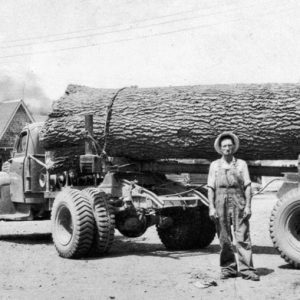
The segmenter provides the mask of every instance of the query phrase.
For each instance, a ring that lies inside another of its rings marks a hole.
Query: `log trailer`
[[[85,153],[79,156],[80,173],[70,168],[58,173],[51,173],[51,153],[44,150],[39,140],[39,134],[44,124],[38,123],[27,125],[22,131],[16,141],[12,158],[4,164],[0,173],[1,204],[0,219],[7,220],[34,220],[51,218],[53,242],[59,255],[65,258],[78,258],[90,255],[102,255],[108,252],[113,242],[115,228],[126,237],[138,237],[145,233],[148,227],[155,225],[160,239],[168,250],[182,250],[207,247],[215,237],[215,227],[208,215],[208,203],[205,187],[186,186],[167,179],[166,173],[207,173],[209,167],[202,164],[188,164],[175,161],[145,161],[106,156],[104,152],[99,153],[97,143],[93,136],[93,119],[91,115],[86,115],[85,120],[87,137],[85,143]],[[286,261],[296,267],[300,268],[300,206],[299,171],[290,173],[291,168],[267,167],[250,165],[250,174],[255,175],[278,175],[284,173],[284,182],[278,193],[278,201],[271,214],[270,227],[270,234],[275,247]]]

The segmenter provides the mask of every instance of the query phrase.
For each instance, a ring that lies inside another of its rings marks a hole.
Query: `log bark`
[[[247,160],[264,159],[296,159],[299,152],[300,130],[300,85],[294,84],[266,84],[262,85],[254,84],[246,84],[232,85],[193,86],[156,88],[126,88],[119,93],[113,103],[108,135],[106,152],[110,156],[119,156],[131,158],[137,160],[148,160],[170,158],[202,158],[213,159],[217,157],[213,145],[216,136],[224,131],[232,131],[240,137],[240,148],[236,156]],[[74,162],[70,157],[70,151],[74,155],[83,154],[85,133],[84,115],[91,113],[94,117],[94,136],[102,147],[104,143],[104,132],[107,107],[117,91],[113,89],[96,89],[83,86],[70,85],[67,89],[65,95],[54,103],[52,111],[42,130],[40,138],[45,148],[52,151],[52,159],[62,167],[67,160]]]

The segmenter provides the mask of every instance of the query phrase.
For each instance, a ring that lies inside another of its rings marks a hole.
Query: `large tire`
[[[197,248],[203,248],[209,245],[212,241],[215,235],[215,226],[210,219],[209,221],[206,207],[199,207],[195,208],[189,209],[184,210],[180,208],[165,210],[162,215],[170,217],[173,219],[173,224],[169,227],[165,228],[161,228],[157,225],[157,231],[160,239],[167,249],[172,250],[185,250]]]
[[[88,199],[78,190],[67,188],[58,194],[54,201],[51,217],[53,242],[58,253],[61,257],[68,258],[78,258],[87,254],[91,247],[93,241],[94,231],[94,219],[92,209]]]
[[[102,255],[108,252],[111,247],[114,240],[115,222],[115,215],[112,206],[108,202],[107,196],[102,192],[95,188],[87,188],[82,191],[88,198],[91,204],[93,211],[95,221],[97,230],[95,232],[91,253],[95,255]]]
[[[271,238],[275,247],[279,252],[282,258],[287,262],[297,268],[300,268],[300,191],[296,189],[289,192],[283,198],[278,201],[273,209],[270,220],[270,232]]]

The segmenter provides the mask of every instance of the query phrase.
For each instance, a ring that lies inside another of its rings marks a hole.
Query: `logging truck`
[[[39,133],[44,123],[35,123],[26,126],[16,140],[12,158],[4,164],[0,173],[0,182],[2,209],[0,216],[1,220],[42,220],[51,218],[53,242],[59,255],[65,258],[78,258],[89,255],[102,255],[108,252],[114,240],[115,227],[123,235],[129,237],[140,237],[151,225],[156,225],[159,237],[168,250],[182,250],[207,247],[215,237],[215,227],[208,215],[208,203],[205,187],[189,187],[167,179],[165,173],[176,173],[189,172],[194,173],[207,171],[207,167],[202,165],[160,161],[126,161],[122,158],[107,158],[93,153],[92,126],[92,116],[86,116],[86,129],[89,137],[86,142],[84,154],[79,157],[80,173],[76,174],[72,169],[56,174],[51,173],[51,155],[44,150],[39,141]],[[300,267],[300,250],[299,246],[300,236],[300,195],[298,187],[300,176],[296,173],[285,173],[284,182],[278,193],[278,201],[271,214],[270,227],[271,238],[284,259],[296,267]],[[261,167],[249,165],[253,174],[279,174],[286,169]]]
[[[260,165],[260,159],[293,159],[300,153],[300,86],[296,84],[243,85],[221,85],[155,88],[99,89],[70,85],[67,89],[64,96],[54,102],[52,110],[46,123],[29,125],[24,128],[16,142],[12,158],[4,164],[0,176],[1,199],[0,218],[5,220],[38,219],[51,218],[53,242],[60,256],[68,258],[85,256],[92,253],[103,254],[109,250],[113,241],[115,227],[122,234],[129,237],[137,237],[143,234],[149,226],[154,225],[163,244],[169,249],[181,249],[200,248],[209,245],[215,236],[215,228],[208,216],[208,202],[205,188],[184,185],[172,181],[165,175],[172,173],[208,173],[208,165],[183,163],[177,159],[200,158],[211,160],[217,158],[212,146],[215,138],[221,131],[234,131],[240,138],[239,158],[256,160],[249,167],[251,176],[276,176],[284,174],[284,182],[278,193],[278,201],[271,214],[270,233],[274,245],[284,259],[296,267],[300,267],[300,181],[299,168],[269,167]]]
[[[13,157],[3,165],[0,180],[2,210],[0,218],[6,220],[35,220],[51,218],[53,242],[59,255],[65,258],[77,258],[89,255],[100,255],[108,252],[114,239],[115,227],[123,235],[129,237],[138,237],[145,233],[149,226],[156,225],[159,237],[167,249],[178,250],[207,247],[215,237],[215,227],[213,222],[209,219],[207,206],[208,202],[203,188],[191,188],[167,179],[165,172],[187,171],[188,168],[180,170],[180,165],[172,162],[157,162],[125,161],[121,158],[104,157],[93,152],[95,142],[92,137],[92,115],[85,118],[88,136],[85,147],[85,152],[79,157],[80,173],[70,169],[55,174],[51,172],[51,155],[44,150],[39,141],[39,134],[43,124],[39,123],[27,125],[22,131],[16,141],[13,152]]]

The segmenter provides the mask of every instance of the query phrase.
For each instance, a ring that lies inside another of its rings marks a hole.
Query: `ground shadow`
[[[300,270],[291,264],[285,264],[278,267],[281,269],[284,269],[295,270],[299,271]]]
[[[204,249],[180,250],[169,250],[161,243],[154,243],[146,242],[146,239],[141,238],[133,239],[127,238],[122,236],[120,237],[116,237],[112,246],[108,254],[104,255],[106,259],[110,257],[112,258],[116,257],[129,256],[133,255],[138,256],[166,257],[172,259],[179,259],[184,257],[188,257],[206,255],[219,252],[219,245],[213,244]],[[101,259],[101,257],[91,257],[91,259]]]
[[[252,247],[252,252],[255,254],[263,254],[278,255],[278,253],[276,249],[272,247],[266,246],[259,246],[255,245],[253,246]],[[220,246],[217,244],[212,244],[205,248],[206,249],[202,249],[199,251],[206,253],[219,253],[220,251]]]
[[[253,248],[252,249],[253,253],[258,254],[265,254],[274,255],[278,255],[278,253],[276,249],[274,247],[270,246],[259,246],[255,245],[251,247]]]
[[[274,269],[264,268],[256,268],[256,271],[259,276],[266,276],[274,272]]]
[[[50,233],[36,233],[26,234],[23,233],[19,234],[14,234],[4,235],[0,236],[0,241],[13,242],[13,243],[22,244],[51,244],[52,242],[52,237]]]
[[[218,243],[212,244],[205,248],[201,249],[183,250],[177,251],[166,249],[162,243],[150,243],[145,237],[133,238],[129,238],[122,236],[116,236],[112,246],[109,252],[105,257],[112,257],[136,255],[143,256],[147,256],[166,257],[174,259],[179,259],[183,257],[201,256],[205,255],[216,254],[220,252],[220,247]],[[53,243],[51,233],[36,233],[28,234],[20,233],[18,234],[0,235],[0,241],[17,243],[20,244],[44,244],[49,245]],[[275,248],[266,246],[258,246],[254,245],[252,248],[254,254],[278,254]],[[97,259],[102,257],[91,257],[91,259]]]
[[[139,240],[130,239],[123,237],[117,237],[115,240],[110,252],[109,256],[113,257],[120,256],[132,255],[147,256],[154,256],[167,257],[177,259],[184,257],[200,256],[204,255],[217,254],[220,252],[220,247],[217,243],[209,245],[208,247],[201,249],[184,250],[180,251],[166,249],[162,243],[152,243],[146,242]],[[255,246],[251,247],[254,254],[259,254],[278,255],[278,254],[275,248],[266,246]],[[263,274],[269,270],[263,268],[261,271]]]

